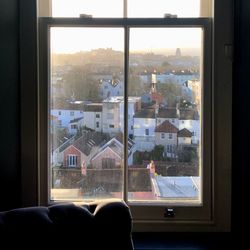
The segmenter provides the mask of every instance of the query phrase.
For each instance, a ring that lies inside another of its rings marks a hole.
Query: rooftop
[[[155,110],[153,109],[143,109],[141,110],[134,115],[134,118],[149,118],[154,119],[155,117]]]
[[[83,111],[88,112],[102,112],[102,108],[103,104],[101,103],[89,103],[91,104],[87,104],[83,106]]]
[[[182,130],[178,131],[178,137],[192,137],[192,131],[191,133],[188,129],[184,128]]]
[[[171,123],[167,120],[165,121],[161,124],[156,127],[155,132],[171,133],[176,133],[178,132],[178,128],[177,128]]]
[[[156,176],[155,179],[158,187],[159,193],[158,195],[162,198],[198,198],[199,196],[199,185],[196,184],[200,182],[199,177],[195,177],[197,178],[195,179],[191,177],[170,177]]]
[[[163,109],[159,109],[159,111],[157,117],[162,118],[178,118],[177,112],[176,108],[166,108],[168,109],[161,108]]]

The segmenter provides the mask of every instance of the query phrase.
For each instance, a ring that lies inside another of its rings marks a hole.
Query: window
[[[200,85],[201,103],[199,108],[201,120],[196,120],[200,127],[201,134],[197,148],[198,156],[195,160],[199,167],[199,179],[193,178],[192,183],[201,189],[196,196],[187,198],[166,197],[155,200],[151,197],[161,197],[163,190],[156,190],[156,196],[139,199],[121,182],[116,187],[118,191],[130,206],[135,222],[135,230],[158,230],[162,231],[183,229],[186,225],[190,230],[210,228],[215,221],[219,226],[217,213],[222,201],[214,198],[223,193],[227,198],[226,203],[231,200],[224,188],[217,181],[224,170],[220,166],[228,167],[230,160],[226,156],[230,150],[222,143],[220,138],[213,137],[223,131],[220,115],[229,122],[230,118],[230,113],[226,108],[230,102],[229,92],[221,91],[226,82],[230,82],[229,75],[231,63],[220,50],[227,43],[230,49],[230,30],[218,30],[220,26],[216,26],[217,22],[222,21],[217,16],[222,7],[219,2],[215,0],[215,18],[204,14],[199,18],[199,11],[195,14],[184,13],[180,14],[172,9],[170,14],[177,14],[178,18],[163,18],[165,8],[155,8],[160,11],[147,17],[158,17],[162,19],[141,19],[146,11],[134,6],[141,1],[131,1],[127,0],[128,9],[124,13],[129,17],[135,17],[135,19],[94,19],[58,19],[48,18],[40,19],[40,53],[45,56],[40,57],[41,74],[40,82],[47,82],[48,72],[59,69],[56,64],[56,54],[65,49],[69,54],[76,52],[71,50],[79,48],[77,44],[68,44],[65,48],[57,47],[56,42],[59,37],[73,37],[68,34],[78,33],[79,43],[82,44],[80,37],[86,37],[95,42],[94,37],[115,38],[117,45],[116,49],[110,40],[100,39],[103,43],[99,48],[92,46],[85,55],[92,60],[97,54],[101,58],[108,54],[119,60],[117,62],[118,67],[112,73],[120,74],[124,84],[124,104],[129,96],[138,96],[151,84],[151,96],[152,102],[143,107],[135,114],[134,119],[149,121],[145,123],[141,122],[139,129],[134,126],[133,139],[135,144],[146,149],[142,152],[159,153],[159,157],[164,157],[169,149],[167,145],[162,145],[157,139],[162,130],[167,133],[177,133],[171,125],[165,121],[157,126],[155,108],[149,104],[161,104],[160,108],[166,108],[170,105],[175,108],[174,103],[183,97],[177,93],[173,96],[169,95],[165,104],[164,100],[168,92],[164,83],[153,85],[150,80],[143,85],[143,75],[139,75],[139,71],[133,71],[139,60],[143,64],[150,62],[160,62],[162,66],[168,68],[168,61],[162,63],[160,58],[155,57],[157,49],[161,49],[157,41],[164,42],[167,56],[161,53],[162,58],[168,58],[172,63],[176,63],[176,71],[181,68],[179,57],[186,57],[187,50],[181,49],[177,54],[177,43],[172,47],[164,39],[170,41],[182,37],[177,41],[185,41],[191,50],[191,40],[197,49],[192,66],[197,65],[193,70],[200,76]],[[109,143],[88,141],[88,145],[102,145],[103,150],[91,160],[89,170],[91,174],[93,164],[97,167],[96,172],[102,164],[102,159],[109,158],[105,154],[111,154],[118,159],[126,177],[128,170],[127,157],[130,149],[127,144],[127,128],[119,124],[123,118],[128,119],[128,106],[122,109],[121,100],[111,100],[115,97],[110,92],[109,101],[106,108],[103,100],[103,112],[111,108],[117,118],[116,125],[117,130],[109,134],[113,140]],[[50,88],[50,80],[47,85],[39,85],[40,91],[39,136],[39,151],[43,156],[45,152],[50,160],[50,150],[44,145],[48,145],[47,130],[48,125],[46,122],[48,115],[43,112],[51,109],[50,103],[47,98]],[[84,97],[84,101],[99,101],[98,92],[95,88],[94,79],[86,73],[86,77],[89,81],[88,94]],[[49,172],[48,164],[49,160],[45,160],[40,158],[41,177],[46,180]],[[164,212],[166,207],[174,207],[175,218],[164,218]],[[149,45],[144,56],[140,55],[140,37]],[[116,141],[116,135],[121,132],[125,133],[123,149]],[[178,147],[175,153],[170,156],[166,157],[165,161],[178,162]],[[93,17],[100,17],[100,13],[109,17],[117,16],[122,17],[123,12],[115,11],[116,15],[106,14],[104,10]],[[143,192],[152,184],[157,186],[153,179],[149,179],[148,183],[143,188]],[[152,132],[152,140],[144,140],[143,135],[149,134],[149,127]],[[184,181],[177,183],[170,179],[168,185],[184,185]],[[228,230],[228,223],[224,225],[215,229]],[[145,70],[150,71],[156,65],[149,64]],[[183,119],[181,124],[187,129],[190,124],[185,124]],[[103,119],[103,128],[109,126]],[[68,97],[72,97],[72,91],[68,90]],[[74,92],[75,98],[79,99],[78,92]],[[191,9],[179,4],[186,11]],[[40,190],[46,196],[50,192]],[[177,144],[173,141],[173,147],[174,151]],[[87,96],[92,96],[92,100],[87,100]],[[226,182],[226,187],[230,187],[230,182]],[[188,5],[200,8],[193,3]],[[230,128],[225,130],[229,136]],[[156,161],[156,172],[159,171],[158,166]],[[163,72],[168,74],[171,68]],[[212,38],[214,46],[211,51]],[[216,34],[211,36],[212,29]],[[145,1],[145,6],[151,2]],[[171,47],[172,52],[167,52]],[[229,69],[226,74],[224,69]],[[46,186],[50,190],[50,184]],[[86,40],[84,46],[88,45]],[[76,77],[78,72],[74,71]],[[224,218],[229,215],[225,213]],[[179,223],[175,224],[176,219]],[[216,19],[212,22],[212,18]]]
[[[168,139],[171,140],[173,139],[173,134],[171,133],[168,134]]]
[[[167,151],[168,153],[172,153],[173,152],[173,148],[172,145],[167,145]]]
[[[77,163],[77,156],[75,155],[68,155],[67,158],[67,163],[69,167],[76,167]]]
[[[161,133],[161,139],[165,139],[165,133]]]
[[[96,122],[96,128],[99,128],[99,122]]]
[[[75,124],[72,124],[71,127],[71,129],[77,129],[79,127]]]
[[[110,123],[109,128],[114,128],[115,127],[112,123],[111,125]]]
[[[100,114],[96,114],[96,118],[100,118]]]
[[[72,110],[70,113],[70,116],[74,116],[74,112]]]
[[[61,111],[58,111],[58,115],[61,115]]]

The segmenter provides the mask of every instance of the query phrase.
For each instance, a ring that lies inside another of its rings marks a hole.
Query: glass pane
[[[123,114],[124,65],[124,29],[120,28],[70,28],[54,27],[50,29],[51,64],[50,87],[50,134],[49,138],[50,144],[51,180],[50,200],[83,200],[88,200],[108,198],[122,198],[123,181],[123,130],[121,118]]]
[[[55,17],[79,17],[81,13],[82,14],[92,15],[94,17],[122,17],[123,15],[123,0],[51,0],[52,2],[52,16]]]
[[[199,17],[200,15],[200,0],[128,0],[128,17],[159,17],[161,18],[165,16],[170,16],[167,14],[177,15],[177,17]]]
[[[132,28],[130,32],[130,44],[129,63],[130,67],[128,91],[129,91],[128,130],[130,141],[128,165],[129,201],[163,201],[200,202],[201,192],[201,164],[202,160],[201,151],[202,146],[201,141],[201,85],[202,87],[201,76],[202,28]],[[134,107],[135,100],[139,103]]]

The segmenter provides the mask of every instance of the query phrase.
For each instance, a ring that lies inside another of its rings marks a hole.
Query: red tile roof
[[[161,124],[156,127],[155,132],[170,133],[177,133],[178,131],[178,129],[172,124],[167,120],[165,121]]]

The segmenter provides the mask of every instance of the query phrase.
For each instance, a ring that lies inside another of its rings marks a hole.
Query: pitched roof
[[[104,134],[100,132],[95,132],[89,131],[76,140],[73,144],[73,145],[83,153],[88,156],[94,146],[99,146],[104,142],[106,138],[105,134]]]
[[[92,160],[98,156],[96,155],[99,155],[103,153],[105,149],[109,148],[122,158],[124,154],[123,138],[123,134],[121,133],[120,133],[116,135],[117,136],[113,138],[106,143],[100,148],[95,156],[93,156]],[[135,143],[129,138],[128,139],[128,150],[129,152]]]
[[[68,110],[82,110],[83,108],[83,106],[81,102],[79,103],[72,103],[65,101],[58,100],[60,101],[55,100],[57,101],[52,101],[51,105],[51,109],[55,109]]]
[[[178,129],[172,124],[167,120],[165,121],[161,124],[156,127],[155,132],[170,133],[177,133],[178,131]]]
[[[163,109],[159,109],[157,117],[162,118],[178,118],[177,112],[176,108],[161,108]]]
[[[83,119],[83,117],[78,117],[80,118],[76,118],[72,120],[70,120],[70,123],[75,123]]]
[[[143,109],[141,110],[134,115],[134,118],[151,118],[151,119],[155,118],[155,110],[153,109]]]
[[[178,137],[192,137],[192,131],[191,133],[188,129],[184,128],[182,130],[178,131]]]

